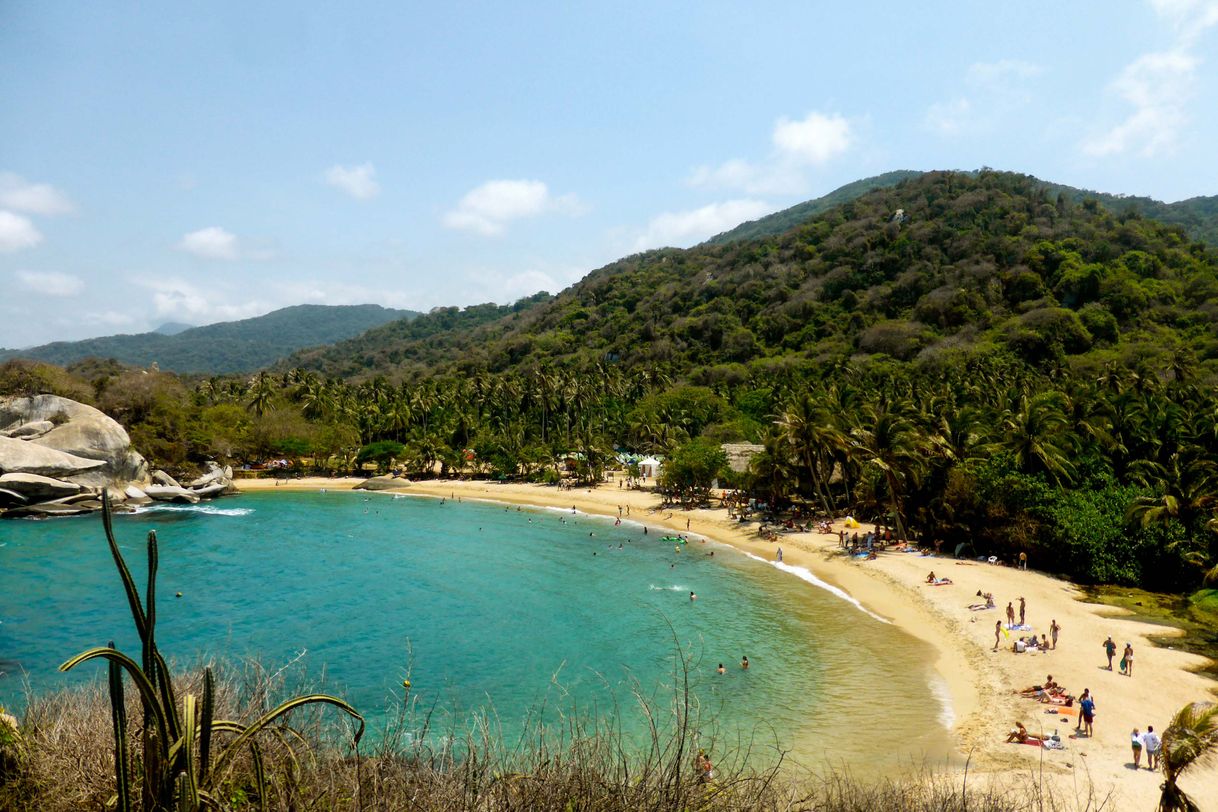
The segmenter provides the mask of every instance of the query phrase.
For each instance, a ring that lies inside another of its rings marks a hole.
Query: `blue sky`
[[[10,2],[0,10],[0,347],[149,329],[169,320],[200,324],[255,315],[292,303],[375,303],[415,309],[517,299],[543,288],[555,292],[614,258],[661,245],[688,246],[739,223],[886,170],[995,167],[1093,189],[1175,200],[1218,192],[1218,0],[1045,3],[791,3],[435,4],[348,2],[326,10],[295,2],[177,4]]]

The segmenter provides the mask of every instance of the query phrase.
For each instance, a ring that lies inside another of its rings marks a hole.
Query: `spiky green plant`
[[[146,810],[176,810],[225,809],[225,805],[214,791],[237,754],[248,746],[252,758],[259,808],[265,808],[266,795],[262,755],[254,737],[290,712],[307,704],[330,704],[359,721],[352,745],[356,750],[364,731],[364,720],[354,708],[338,698],[323,694],[310,694],[289,699],[248,724],[214,718],[214,678],[210,668],[205,669],[202,701],[188,693],[179,706],[174,693],[172,675],[155,642],[156,601],[155,585],[158,563],[158,548],[155,530],[147,533],[148,579],[143,602],[113,534],[109,497],[104,496],[102,516],[105,535],[120,576],[142,646],[141,664],[116,649],[114,643],[82,652],[59,667],[65,672],[89,660],[107,660],[115,747],[115,808],[120,812],[130,812],[132,766],[128,750],[123,678],[125,672],[139,693],[143,711],[141,807]],[[230,737],[219,745],[219,737]]]
[[[1161,796],[1158,808],[1161,812],[1200,812],[1200,808],[1178,785],[1179,776],[1188,768],[1210,754],[1218,752],[1218,705],[1210,703],[1190,703],[1179,710],[1163,734],[1161,759],[1165,780],[1161,788]]]

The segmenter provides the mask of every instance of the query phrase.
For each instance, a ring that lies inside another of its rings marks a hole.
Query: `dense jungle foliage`
[[[215,374],[252,372],[269,365],[293,351],[346,339],[388,322],[412,318],[416,313],[373,305],[301,305],[280,309],[258,317],[191,328],[167,334],[162,331],[139,334],[109,336],[70,342],[58,342],[21,350],[0,350],[0,360],[18,357],[65,365],[91,358],[110,358],[126,364],[145,366],[156,363],[160,368],[177,372]]]
[[[1218,576],[1218,335],[1218,254],[1175,227],[1048,192],[1038,180],[1016,175],[935,173],[865,195],[772,239],[635,255],[602,269],[555,297],[540,295],[511,307],[443,311],[296,359],[300,366],[254,377],[193,380],[96,363],[63,370],[15,363],[0,369],[0,391],[57,391],[94,402],[128,426],[140,451],[172,466],[217,456],[238,461],[284,456],[325,468],[348,468],[370,444],[402,444],[392,463],[416,475],[439,470],[500,477],[553,478],[561,458],[592,479],[617,449],[671,455],[699,473],[669,486],[706,488],[710,445],[747,439],[765,445],[746,474],[712,473],[773,502],[800,501],[819,511],[879,519],[945,549],[1012,559],[1025,550],[1036,567],[1086,580],[1185,590]]]

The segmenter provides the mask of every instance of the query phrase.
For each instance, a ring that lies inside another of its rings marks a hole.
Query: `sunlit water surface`
[[[145,577],[144,536],[153,528],[161,541],[157,641],[166,655],[187,666],[207,657],[256,658],[271,671],[292,661],[364,712],[376,728],[409,670],[415,700],[439,711],[440,729],[461,732],[476,711],[492,709],[509,740],[532,712],[553,723],[559,712],[617,714],[627,735],[639,739],[643,728],[633,697],[640,691],[666,708],[678,684],[678,653],[690,661],[692,695],[701,707],[706,736],[716,729],[721,741],[750,736],[791,749],[800,761],[877,765],[944,755],[948,746],[941,683],[930,671],[924,646],[840,595],[719,544],[694,542],[680,549],[633,523],[556,510],[352,493],[271,493],[243,495],[197,506],[162,507],[114,519],[120,544],[141,586]],[[21,707],[25,680],[39,693],[99,676],[103,667],[89,664],[66,676],[56,666],[80,650],[112,640],[136,652],[130,615],[97,516],[43,521],[0,521],[0,704]],[[738,668],[745,654],[752,668]]]

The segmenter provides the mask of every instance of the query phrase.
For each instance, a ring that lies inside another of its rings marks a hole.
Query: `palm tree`
[[[1162,764],[1165,780],[1161,787],[1161,795],[1158,807],[1159,812],[1200,812],[1200,808],[1178,785],[1178,780],[1184,771],[1205,757],[1218,751],[1218,705],[1211,703],[1190,703],[1177,712],[1162,738]]]
[[[782,438],[808,469],[816,496],[820,502],[825,515],[831,517],[832,513],[824,472],[826,460],[831,471],[833,463],[832,453],[845,445],[844,438],[837,426],[832,413],[825,407],[813,401],[810,395],[805,393],[787,408],[776,423],[780,430]]]
[[[1070,454],[1073,439],[1069,433],[1069,422],[1066,415],[1066,398],[1061,392],[1049,391],[1030,396],[1020,396],[1018,410],[1008,410],[1001,422],[1001,438],[994,444],[997,450],[1010,452],[1019,468],[1028,473],[1042,471],[1057,483],[1068,482],[1073,478],[1074,470]]]
[[[918,430],[910,421],[889,407],[877,412],[873,410],[868,423],[853,430],[854,446],[864,461],[880,472],[886,484],[899,539],[906,540],[906,535],[902,516],[901,496],[905,483],[914,477],[917,467],[923,456],[924,442]]]

